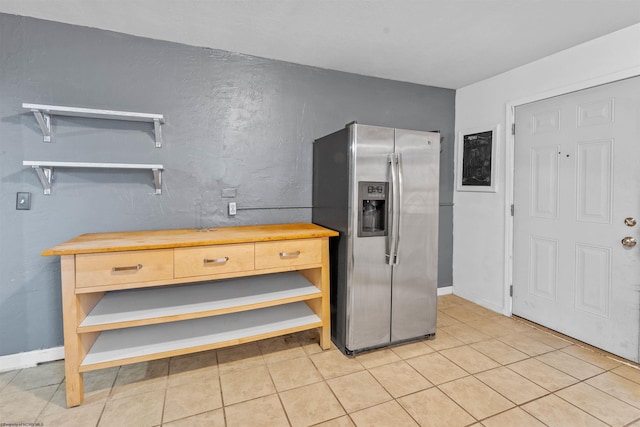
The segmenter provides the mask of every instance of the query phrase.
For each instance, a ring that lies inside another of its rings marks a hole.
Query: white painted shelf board
[[[197,347],[257,336],[288,329],[321,324],[320,318],[302,301],[288,304],[248,311],[204,318],[106,331],[101,332],[98,338],[80,366],[87,366]]]
[[[163,165],[159,164],[143,164],[121,163],[97,163],[75,162],[39,161],[32,161],[26,160],[22,162],[24,166],[31,166],[36,173],[43,187],[44,195],[51,194],[51,187],[53,179],[53,169],[57,167],[66,168],[98,168],[121,169],[129,169],[148,170],[152,171],[155,188],[155,194],[162,194],[161,186]]]
[[[92,310],[79,326],[85,327],[132,321],[136,321],[220,310],[257,304],[289,298],[309,296],[321,296],[320,290],[297,272],[281,273],[222,280],[193,284],[108,292]]]
[[[152,122],[158,120],[164,124],[164,116],[161,114],[147,113],[132,112],[109,110],[95,109],[63,106],[23,103],[23,108],[52,115],[106,119],[131,121]]]
[[[22,166],[43,167],[45,168],[50,167],[77,168],[99,168],[122,169],[156,169],[163,170],[164,168],[162,164],[145,164],[123,163],[101,163],[79,162],[40,161],[36,161],[24,160]]]

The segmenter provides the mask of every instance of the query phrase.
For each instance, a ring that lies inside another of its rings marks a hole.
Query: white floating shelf
[[[133,121],[152,122],[157,119],[164,124],[164,118],[162,114],[131,112],[110,110],[94,109],[62,106],[22,103],[23,108],[33,110],[37,110],[47,114],[56,115],[78,117],[95,118],[119,120]]]
[[[105,330],[178,320],[216,315],[232,311],[236,312],[263,307],[273,304],[280,304],[285,300],[293,301],[313,298],[322,296],[320,290],[297,272],[290,272],[279,274],[254,276],[188,285],[183,285],[108,292],[79,325],[78,332],[85,332]]]
[[[44,142],[51,142],[51,125],[50,116],[54,115],[65,116],[129,121],[146,122],[154,123],[154,129],[157,148],[162,147],[162,137],[161,126],[164,122],[164,117],[162,114],[131,112],[73,107],[50,105],[23,103],[23,108],[28,109],[32,111],[44,135]]]
[[[76,162],[69,162],[47,161],[28,161],[26,160],[22,162],[24,166],[43,167],[54,167],[77,168],[96,168],[119,169],[163,169],[163,164],[144,164],[122,163],[110,163]]]
[[[302,301],[288,304],[217,316],[166,323],[105,331],[101,333],[83,361],[80,370],[86,371],[127,362],[129,360],[141,360],[148,356],[169,355],[173,352],[184,353],[199,347],[203,350],[214,347],[218,344],[246,340],[258,339],[273,333],[309,329],[322,326],[321,319]]]
[[[152,170],[155,187],[155,194],[161,194],[161,175],[164,168],[162,164],[143,164],[121,163],[99,163],[77,162],[38,161],[34,161],[24,160],[22,166],[31,166],[36,172],[40,180],[44,190],[44,194],[51,194],[51,187],[53,175],[53,168],[97,168],[120,169],[133,169]]]

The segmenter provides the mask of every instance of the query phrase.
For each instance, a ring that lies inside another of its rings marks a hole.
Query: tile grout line
[[[109,392],[105,398],[100,414],[97,421],[96,422],[96,427],[98,427],[100,424],[103,418],[107,405],[110,401],[112,391],[116,383],[119,374],[122,367],[120,366],[119,366],[116,373],[113,377]],[[66,397],[66,393],[65,391],[65,395]]]
[[[274,380],[268,363],[264,363],[271,382],[274,388],[275,394],[276,395],[286,419],[290,427],[293,425],[291,421],[290,417],[283,402],[279,391]],[[308,357],[305,351],[305,357],[309,358]],[[262,355],[264,356],[264,352]],[[298,357],[301,358],[302,356]],[[226,418],[225,421],[226,424]],[[304,353],[304,348],[303,351]],[[287,359],[290,360],[292,359]]]

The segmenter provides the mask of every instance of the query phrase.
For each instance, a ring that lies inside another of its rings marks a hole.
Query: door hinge
[[[515,123],[512,123],[511,131],[512,135],[515,135]]]
[[[512,217],[514,216],[514,204],[511,204],[510,208],[510,212]]]
[[[513,297],[513,285],[510,285],[509,294],[510,297]]]

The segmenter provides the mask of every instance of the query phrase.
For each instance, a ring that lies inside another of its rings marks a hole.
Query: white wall
[[[499,125],[499,137],[494,167],[497,167],[497,193],[454,192],[453,293],[486,307],[505,314],[511,314],[511,301],[508,295],[508,285],[510,281],[511,227],[509,212],[512,196],[512,166],[513,152],[510,132],[511,120],[510,107],[640,74],[640,23],[491,78],[457,90],[456,97],[455,127],[457,132],[480,127]]]

